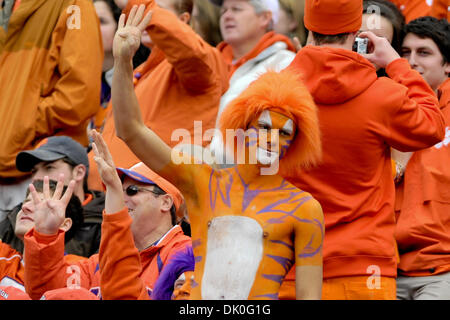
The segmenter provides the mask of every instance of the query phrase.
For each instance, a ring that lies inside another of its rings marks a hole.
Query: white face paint
[[[271,128],[272,128],[272,120],[270,114],[268,110],[264,110],[261,114],[259,118],[258,117],[258,121],[260,124],[264,124]]]
[[[279,153],[274,150],[270,150],[270,151],[266,149],[269,136],[270,133],[272,143],[278,143],[278,137],[275,132],[271,132],[272,127],[273,127],[272,123],[272,119],[270,114],[268,110],[264,110],[260,115],[257,121],[260,128],[265,128],[267,130],[265,138],[261,131],[257,134],[260,136],[259,143],[257,150],[256,158],[259,163],[264,165],[268,165],[272,164],[279,159]],[[265,147],[260,147],[262,143]],[[265,129],[258,129],[263,130]]]
[[[276,152],[272,152],[267,150],[260,147],[257,148],[257,153],[256,158],[257,156],[257,161],[261,164],[265,165],[269,165],[275,162],[279,158],[279,154]]]
[[[283,130],[289,135],[291,135],[293,133],[294,129],[294,123],[292,119],[288,119],[282,129]]]
[[[259,223],[253,219],[241,216],[221,216],[213,219],[209,227],[208,234],[207,250],[201,289],[202,293],[202,299],[213,300],[246,300],[251,290],[263,253],[263,230]]]

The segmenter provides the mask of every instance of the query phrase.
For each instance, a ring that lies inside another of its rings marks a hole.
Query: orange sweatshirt
[[[402,151],[412,151],[433,145],[444,138],[444,119],[438,107],[438,102],[432,90],[417,72],[412,70],[405,59],[398,59],[389,64],[386,69],[390,79],[385,77],[378,78],[372,63],[353,51],[324,47],[305,46],[297,55],[290,67],[298,70],[318,107],[322,133],[323,159],[321,164],[311,170],[287,177],[294,185],[312,194],[322,206],[325,218],[324,263],[324,278],[367,275],[372,265],[379,266],[382,276],[396,277],[394,201],[394,183],[392,177],[390,146]]]
[[[8,286],[23,287],[24,281],[24,266],[21,254],[12,248],[7,244],[0,241],[0,286]]]
[[[450,168],[449,164],[450,154],[450,78],[440,86],[441,95],[440,100],[441,108],[446,120],[446,135],[444,140],[431,147],[415,152],[409,161],[405,171],[403,183],[398,186],[397,207],[397,223],[396,236],[400,254],[399,273],[408,276],[428,276],[450,271]]]
[[[431,16],[435,17],[439,19],[446,19],[450,22],[450,1],[448,0],[433,0],[432,6],[431,9]]]
[[[135,246],[130,227],[132,221],[125,207],[122,211],[114,214],[103,214],[102,237],[99,254],[96,254],[85,260],[69,263],[60,258],[64,255],[64,231],[54,235],[44,235],[37,233],[33,228],[25,236],[25,258],[27,262],[25,269],[25,285],[28,293],[32,299],[39,299],[45,291],[68,286],[77,282],[81,287],[88,289],[102,299],[112,299],[116,300],[131,299],[150,299],[151,292],[160,272],[171,256],[191,243],[190,238],[184,235],[180,227],[175,225],[157,244],[139,252]]]
[[[20,177],[29,174],[17,171],[15,164],[16,155],[21,151],[34,148],[44,138],[54,135],[68,135],[87,147],[88,141],[86,127],[89,120],[99,108],[101,73],[103,52],[98,18],[91,0],[65,0],[57,1],[36,0],[32,1],[21,1],[20,5],[11,16],[7,32],[0,26],[0,178]]]
[[[219,51],[205,42],[189,25],[180,21],[176,15],[169,11],[156,6],[154,0],[130,0],[125,11],[129,10],[133,4],[142,3],[148,4],[148,9],[153,11],[151,21],[146,29],[155,45],[147,61],[135,70],[135,91],[144,123],[160,136],[162,140],[170,146],[174,146],[180,142],[171,140],[172,132],[176,129],[187,129],[194,138],[194,121],[201,121],[202,132],[214,127],[221,95],[228,89],[228,71],[227,66]],[[102,135],[111,152],[117,166],[128,168],[140,161],[125,144],[116,135],[112,108],[107,116]],[[92,151],[89,158],[91,166],[89,180],[90,189],[103,190]],[[198,141],[203,141],[200,135]]]
[[[405,17],[406,24],[410,22],[410,21],[423,16],[429,16],[431,13],[431,6],[427,3],[430,1],[424,0],[389,0],[396,5]],[[432,2],[437,1],[435,0]]]

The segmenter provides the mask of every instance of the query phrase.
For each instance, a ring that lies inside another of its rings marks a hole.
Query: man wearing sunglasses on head
[[[40,298],[45,291],[75,285],[88,289],[102,299],[120,300],[131,299],[151,299],[152,291],[158,277],[173,255],[191,245],[191,238],[185,235],[176,220],[176,212],[182,209],[183,196],[175,187],[140,162],[129,169],[115,168],[110,157],[111,164],[105,171],[103,163],[97,164],[106,189],[105,209],[103,213],[102,234],[99,254],[92,255],[89,259],[69,265],[62,260],[64,232],[57,230],[48,230],[44,233],[34,230],[27,234],[25,241],[25,259],[30,259],[25,268],[26,288],[32,299]],[[114,178],[114,188],[110,187],[109,176]]]

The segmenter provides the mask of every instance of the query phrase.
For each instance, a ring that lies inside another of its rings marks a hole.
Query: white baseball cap
[[[279,0],[251,0],[255,2],[259,2],[263,8],[267,10],[272,12],[272,19],[274,24],[278,23],[279,13]],[[218,6],[222,6],[224,0],[211,0],[209,1]]]

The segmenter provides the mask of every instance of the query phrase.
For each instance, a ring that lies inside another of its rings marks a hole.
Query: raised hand
[[[34,214],[35,230],[40,233],[45,234],[52,235],[57,233],[59,228],[63,223],[65,219],[65,214],[66,208],[72,196],[75,185],[75,181],[71,180],[64,194],[62,195],[64,184],[64,174],[59,174],[58,181],[53,195],[50,194],[49,177],[45,175],[43,182],[43,198],[41,199],[32,183],[29,187],[35,209]]]
[[[107,146],[100,133],[95,130],[91,130],[90,134],[93,140],[92,146],[94,153],[94,160],[96,161],[101,179],[107,188],[114,186],[121,188],[121,182],[118,176],[114,162]]]
[[[91,130],[90,135],[93,140],[94,160],[96,161],[99,173],[102,180],[106,187],[105,210],[106,214],[112,214],[122,210],[125,205],[123,197],[122,183],[117,173],[116,168],[108,148],[101,135],[95,130]]]
[[[139,47],[142,33],[144,31],[151,19],[151,11],[144,16],[145,9],[145,5],[141,4],[139,7],[133,6],[126,20],[126,14],[121,14],[118,24],[118,28],[115,35],[113,43],[113,54],[115,59],[131,60]]]

